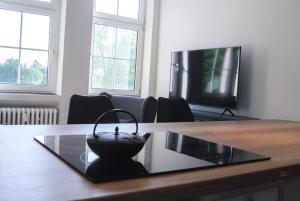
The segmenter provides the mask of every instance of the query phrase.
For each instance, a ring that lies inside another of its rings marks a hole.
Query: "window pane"
[[[30,48],[48,50],[49,38],[49,33],[50,17],[48,16],[24,13],[23,16],[23,20],[22,41],[22,47],[25,48]]]
[[[48,52],[41,51],[23,50],[21,52],[21,84],[42,85],[47,85],[48,75]]]
[[[116,72],[115,85],[115,89],[134,90],[135,76],[135,63],[134,61],[124,60],[116,60],[115,62],[116,68]]]
[[[18,70],[19,58],[19,52],[17,49],[5,48],[0,48],[0,83],[9,83],[14,84],[12,83],[17,83]]]
[[[96,10],[97,12],[101,12],[110,14],[117,15],[117,12],[118,0],[96,0]]]
[[[108,26],[100,25],[95,25],[94,47],[94,55],[104,57],[115,57],[115,40],[116,28]]]
[[[119,0],[119,11],[118,15],[130,18],[138,19],[139,15],[139,0]]]
[[[21,14],[20,12],[11,11],[0,9],[0,45],[5,46],[10,46],[17,47],[19,46],[20,34]]]
[[[49,0],[36,0],[38,1],[47,2],[51,3],[53,1]]]
[[[126,29],[120,29],[120,27],[117,31],[117,38],[116,45],[117,43],[116,53],[116,57],[118,58],[127,59],[131,59],[135,60],[136,59],[137,43],[137,31],[130,30]]]
[[[113,88],[113,78],[114,60],[112,59],[108,59],[104,58],[94,57],[92,63],[93,61],[92,80],[92,88],[105,88],[109,89]]]

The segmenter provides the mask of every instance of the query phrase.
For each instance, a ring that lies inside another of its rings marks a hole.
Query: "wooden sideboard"
[[[196,121],[233,121],[250,120],[258,120],[257,118],[241,116],[233,116],[229,114],[220,115],[222,114],[220,113],[206,111],[196,110],[191,109],[194,117]]]
[[[300,178],[300,123],[288,121],[265,120],[259,121],[254,120],[250,121],[229,121],[207,122],[181,123],[140,124],[140,132],[153,131],[163,131],[167,130],[181,132],[195,137],[228,145],[271,156],[272,160],[211,169],[190,171],[136,179],[95,184],[91,183],[32,139],[34,135],[56,135],[87,134],[91,133],[93,125],[59,125],[37,126],[12,126],[4,125],[0,126],[0,200],[122,200],[189,200],[210,201],[214,200],[229,201],[261,201],[266,193],[282,201],[296,201],[300,196]],[[127,131],[134,129],[133,125],[127,124],[121,124],[120,129]],[[106,130],[111,129],[113,125],[103,125],[99,130]]]

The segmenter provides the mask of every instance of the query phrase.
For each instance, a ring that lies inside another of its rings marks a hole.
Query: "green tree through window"
[[[12,58],[8,59],[3,63],[0,63],[0,82],[3,83],[16,83],[17,81],[18,71],[18,67],[19,63],[18,59]]]
[[[19,59],[11,58],[10,59],[6,59],[4,63],[0,63],[0,83],[7,84],[20,84],[39,85],[46,85],[47,83],[48,72],[47,67],[42,66],[38,61],[34,60],[31,65],[26,65],[28,64],[23,65],[19,64]],[[20,65],[21,72],[20,83],[18,83],[18,69],[19,65]]]

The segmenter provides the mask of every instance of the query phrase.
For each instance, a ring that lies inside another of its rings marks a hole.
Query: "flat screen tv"
[[[201,105],[206,106],[230,109],[236,109],[237,105],[239,72],[241,53],[241,46],[236,47],[220,48],[195,50],[181,51],[171,52],[171,65],[169,93],[169,98],[176,98],[181,97],[187,100],[189,104]]]

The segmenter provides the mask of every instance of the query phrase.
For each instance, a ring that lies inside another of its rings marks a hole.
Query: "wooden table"
[[[92,125],[64,125],[42,126],[10,126],[6,125],[0,126],[0,200],[81,200],[184,200],[203,195],[225,191],[245,186],[254,185],[277,180],[283,177],[292,177],[300,175],[300,123],[287,121],[263,120],[265,121],[246,121],[214,122],[154,124],[140,124],[140,132],[151,131],[179,131],[189,135],[271,156],[273,160],[204,170],[199,170],[128,180],[95,184],[91,183],[32,139],[34,135],[50,135],[91,133]],[[124,124],[119,129],[128,130],[133,129],[133,126]],[[106,125],[98,130],[106,130],[113,127],[111,125]]]

